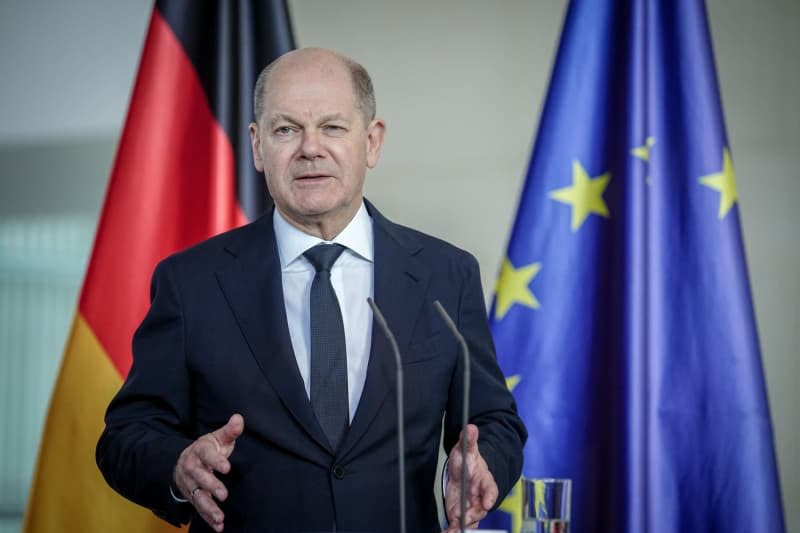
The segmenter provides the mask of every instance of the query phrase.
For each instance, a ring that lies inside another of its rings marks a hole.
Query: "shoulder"
[[[224,232],[170,255],[161,261],[156,270],[163,269],[177,270],[184,274],[191,272],[215,270],[229,264],[231,259],[254,248],[268,248],[274,244],[274,238],[271,213],[267,213],[255,221]]]
[[[392,221],[383,216],[371,203],[367,202],[368,209],[373,219],[376,243],[380,239],[385,239],[403,249],[417,260],[438,271],[445,270],[455,270],[462,274],[478,270],[478,263],[476,259],[471,253],[440,238]]]

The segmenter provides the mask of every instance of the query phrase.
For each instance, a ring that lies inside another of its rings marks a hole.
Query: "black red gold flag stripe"
[[[157,262],[169,254],[257,217],[271,205],[262,179],[252,167],[247,126],[253,120],[252,91],[259,70],[277,56],[294,47],[288,9],[284,1],[245,0],[195,1],[157,1],[151,17],[125,125],[122,133],[74,323],[51,400],[23,528],[27,532],[72,531],[158,531],[174,529],[148,512],[123,499],[106,485],[94,463],[94,447],[103,426],[104,409],[128,373],[131,363],[131,336],[148,308],[149,278]]]

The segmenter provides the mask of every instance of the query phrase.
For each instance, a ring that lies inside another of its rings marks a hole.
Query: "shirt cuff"
[[[446,489],[449,478],[448,466],[449,462],[449,457],[447,457],[443,465],[443,469],[441,479],[442,480],[441,487],[442,501],[444,504],[446,493]]]
[[[171,484],[170,483],[169,490],[171,495],[174,500],[179,503],[188,503],[189,501],[190,500],[184,499],[176,495]]]

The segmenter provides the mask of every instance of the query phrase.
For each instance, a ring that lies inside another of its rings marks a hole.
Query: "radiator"
[[[0,219],[0,429],[0,522],[3,530],[12,532],[21,519],[28,494],[49,399],[74,314],[94,231],[95,218],[81,215],[31,216]]]

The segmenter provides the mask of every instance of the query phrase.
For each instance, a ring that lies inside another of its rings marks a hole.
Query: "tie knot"
[[[319,244],[305,251],[303,255],[307,258],[318,272],[325,271],[330,272],[331,268],[341,254],[346,248],[342,245],[334,243],[332,244]]]

